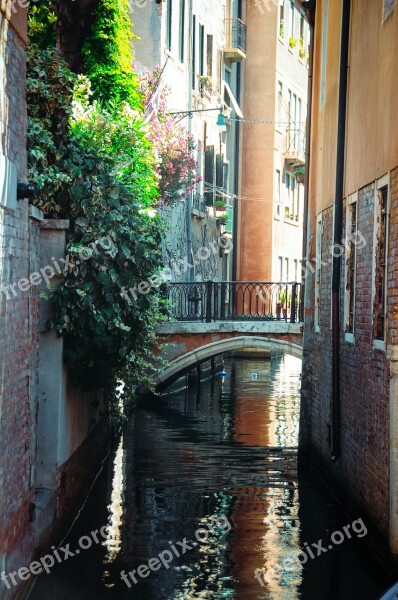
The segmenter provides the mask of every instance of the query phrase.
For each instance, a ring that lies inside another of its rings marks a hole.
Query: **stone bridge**
[[[252,322],[246,321],[223,321],[208,323],[186,322],[166,322],[158,325],[157,332],[159,339],[167,345],[161,356],[168,361],[168,365],[156,377],[157,386],[161,388],[191,369],[197,364],[224,353],[246,349],[260,349],[269,351],[273,354],[287,353],[300,358],[302,353],[302,336],[300,324],[281,321],[260,321]]]

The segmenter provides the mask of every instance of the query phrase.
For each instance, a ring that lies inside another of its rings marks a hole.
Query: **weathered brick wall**
[[[0,558],[2,567],[7,572],[18,569],[29,561],[33,547],[32,525],[29,521],[29,505],[33,498],[31,471],[35,456],[35,421],[37,402],[37,357],[38,341],[37,316],[38,298],[36,289],[25,292],[18,290],[15,298],[12,293],[7,296],[0,288]],[[6,67],[0,82],[0,152],[17,166],[18,181],[26,181],[26,118],[25,87],[25,49],[23,43],[2,13],[0,13],[0,59]],[[38,227],[29,217],[27,200],[19,201],[15,211],[0,207],[0,280],[3,286],[17,282],[20,278],[29,277],[30,270],[36,270],[38,258]],[[11,596],[2,585],[0,596],[5,599]]]
[[[302,427],[301,444],[309,446],[318,468],[322,471],[323,475],[352,501],[352,506],[360,507],[378,532],[387,540],[389,525],[389,366],[386,353],[373,347],[372,330],[373,298],[373,242],[375,187],[373,183],[358,191],[358,228],[367,243],[357,245],[355,344],[345,341],[343,322],[345,277],[344,273],[345,255],[342,259],[341,303],[340,364],[341,386],[341,456],[335,463],[331,462],[329,447],[329,430],[331,419],[332,371],[331,289],[332,267],[331,253],[333,230],[333,210],[328,208],[323,214],[322,259],[329,263],[322,266],[320,305],[320,333],[315,333],[313,320],[314,286],[312,278],[312,298],[307,310],[306,327],[304,347],[302,418],[306,421]],[[398,214],[398,179],[396,171],[392,179],[392,215],[389,240],[390,250],[396,247]],[[397,263],[393,263],[390,255],[389,268],[390,272],[388,310],[390,315],[396,306],[398,278]],[[390,334],[397,335],[397,330],[392,328]],[[343,237],[345,240],[345,221]]]

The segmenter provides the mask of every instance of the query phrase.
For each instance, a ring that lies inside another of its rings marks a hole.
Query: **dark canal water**
[[[187,599],[296,600],[375,600],[391,581],[367,546],[366,523],[358,514],[355,523],[343,514],[331,496],[309,472],[297,472],[296,452],[299,420],[299,360],[287,356],[270,361],[227,359],[225,379],[215,377],[203,382],[199,392],[195,386],[185,389],[182,380],[159,401],[134,408],[118,448],[110,456],[77,523],[66,541],[72,551],[79,549],[79,554],[53,568],[51,574],[38,577],[28,600],[183,600]],[[97,533],[100,543],[93,543],[91,533],[110,522],[112,539],[106,541]],[[121,571],[126,573],[126,583],[121,580]]]

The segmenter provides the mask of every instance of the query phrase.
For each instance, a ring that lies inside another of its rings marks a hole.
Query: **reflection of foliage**
[[[152,331],[158,316],[157,295],[139,294],[135,302],[120,295],[122,288],[133,288],[139,281],[147,281],[160,267],[161,229],[157,217],[150,207],[156,199],[156,179],[152,167],[154,160],[150,144],[146,138],[139,115],[125,103],[106,111],[97,104],[88,105],[89,89],[85,80],[76,78],[67,68],[63,60],[53,51],[42,51],[32,46],[27,53],[28,79],[29,135],[28,142],[30,179],[35,181],[41,190],[36,204],[50,216],[70,218],[71,226],[67,250],[71,262],[66,271],[64,280],[54,292],[54,317],[50,325],[64,338],[65,359],[75,382],[88,389],[105,386],[121,376],[128,387],[139,381],[151,355]],[[97,253],[92,250],[92,243],[107,238],[110,242],[106,247],[96,244]],[[76,104],[72,103],[74,85],[76,92]],[[88,260],[72,260],[85,254]]]
[[[187,133],[184,128],[175,123],[173,117],[168,114],[167,99],[169,91],[166,87],[159,92],[157,113],[152,116],[149,125],[149,139],[153,142],[158,160],[159,192],[162,203],[169,204],[185,197],[185,188],[189,191],[193,191],[195,184],[202,179],[197,174],[197,162],[193,154],[196,148],[192,135]],[[140,86],[146,105],[157,92],[156,89],[161,71],[159,67],[153,73],[147,72],[140,76]]]

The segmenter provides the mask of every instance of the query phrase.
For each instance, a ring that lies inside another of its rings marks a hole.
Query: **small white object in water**
[[[252,373],[251,378],[253,380],[257,380],[258,378],[258,373],[254,373],[256,372]]]
[[[218,372],[217,371],[216,376],[222,377],[225,377],[227,375],[226,371],[223,370]]]

